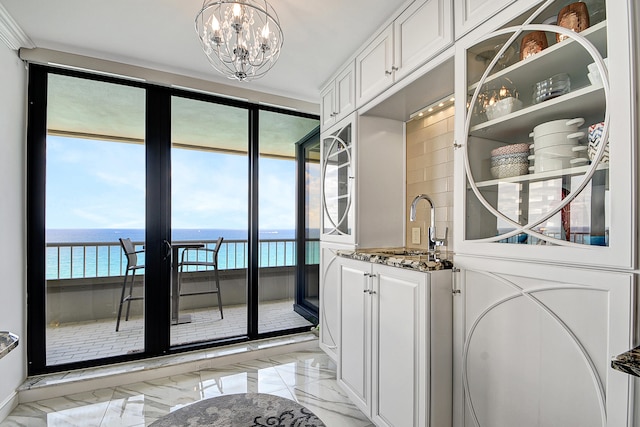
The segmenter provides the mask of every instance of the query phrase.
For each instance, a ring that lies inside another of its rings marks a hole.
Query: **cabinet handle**
[[[375,274],[372,274],[368,275],[372,278],[374,278],[378,276]]]
[[[400,69],[398,67],[392,66],[392,71],[397,71]]]
[[[462,144],[458,144],[458,143],[454,141],[453,147],[455,148],[453,149],[457,149],[462,147]]]
[[[392,71],[385,70],[385,75],[390,76],[392,73]]]
[[[366,289],[362,291],[364,292],[362,293],[370,293],[370,291]]]
[[[368,294],[376,294],[377,292],[372,290],[368,292],[370,293]]]
[[[459,273],[460,269],[456,267],[453,267],[452,270],[453,275],[452,278],[452,292],[454,296],[457,295],[461,294],[461,290],[457,288],[457,282],[456,277],[458,276],[454,273]]]

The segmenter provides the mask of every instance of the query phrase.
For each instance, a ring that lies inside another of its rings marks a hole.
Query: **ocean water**
[[[74,278],[120,276],[126,267],[126,261],[118,239],[127,237],[139,244],[136,249],[142,249],[145,234],[143,229],[48,229],[46,233],[47,251],[47,261],[46,278],[50,280]],[[219,269],[247,268],[247,230],[201,229],[175,229],[172,233],[172,241],[189,241],[208,242],[207,246],[214,247],[216,241],[220,235],[225,239],[219,253]],[[295,230],[265,230],[260,232],[259,261],[260,267],[295,266]],[[307,243],[307,264],[319,263],[319,242],[313,241]],[[192,261],[197,255],[201,261],[206,254],[190,252]],[[139,263],[144,263],[144,252],[139,257]],[[315,238],[320,233],[314,230],[311,234]]]

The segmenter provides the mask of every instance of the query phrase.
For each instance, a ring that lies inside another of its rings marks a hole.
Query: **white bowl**
[[[589,63],[587,67],[589,72],[593,73],[598,72],[598,68],[595,62]],[[606,67],[608,67],[608,58],[604,58],[603,60],[605,64]]]
[[[536,154],[536,158],[534,168],[535,172],[537,173],[569,168],[571,165],[570,161],[573,159],[568,157],[548,156],[540,155]]]
[[[486,115],[489,120],[493,120],[511,113],[516,111],[522,108],[523,104],[519,99],[513,97],[509,97],[500,100],[492,104],[486,106]]]
[[[592,85],[602,85],[603,83],[600,75],[597,69],[595,73],[591,72],[588,73],[587,76],[589,80]]]
[[[564,145],[572,147],[578,145],[580,139],[585,137],[584,132],[569,132],[567,131],[539,136],[534,138],[534,153],[541,149],[557,146]]]
[[[564,132],[576,132],[580,126],[584,124],[584,118],[576,118],[574,119],[564,119],[551,121],[540,124],[534,127],[533,132],[530,133],[530,137],[535,137],[553,133]]]
[[[535,156],[560,157],[574,158],[580,156],[579,152],[574,151],[575,146],[567,145],[557,145],[555,146],[550,146],[543,148],[537,149],[535,152]],[[586,147],[585,145],[581,147]]]

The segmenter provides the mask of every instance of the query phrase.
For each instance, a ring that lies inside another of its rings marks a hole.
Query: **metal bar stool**
[[[182,253],[179,265],[178,280],[178,291],[180,297],[185,296],[208,294],[216,294],[217,296],[218,306],[222,320],[224,318],[222,305],[218,266],[218,253],[223,241],[223,237],[219,237],[216,243],[215,248],[211,249],[207,248],[185,248]],[[189,292],[182,292],[182,275],[184,266],[196,266],[213,267],[213,287],[209,290]],[[198,251],[202,251],[206,253],[207,257],[203,260],[198,260]],[[188,254],[190,251],[196,251],[196,255],[194,260],[190,260]]]
[[[123,282],[117,318],[116,328],[116,332],[119,331],[119,327],[122,311],[123,304],[126,302],[127,306],[125,321],[128,321],[130,312],[130,302],[134,300],[142,300],[144,296],[133,296],[132,293],[135,276],[137,270],[144,269],[144,264],[138,266],[138,259],[137,254],[145,252],[142,250],[136,251],[134,246],[130,238],[120,238],[119,240],[123,250],[127,258],[127,265]],[[128,293],[126,293],[127,281],[131,272],[131,279]]]

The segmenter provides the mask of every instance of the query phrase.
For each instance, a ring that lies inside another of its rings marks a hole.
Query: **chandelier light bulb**
[[[236,18],[240,18],[242,15],[242,9],[240,4],[236,3],[234,3],[233,8],[233,16]]]
[[[211,23],[211,28],[214,34],[220,31],[220,24],[218,20],[214,17],[216,16],[212,16]]]
[[[202,8],[197,14],[195,20],[195,29],[204,51],[211,65],[217,70],[229,78],[245,81],[256,79],[261,77],[272,68],[279,57],[284,38],[277,14],[266,0],[204,0]]]

